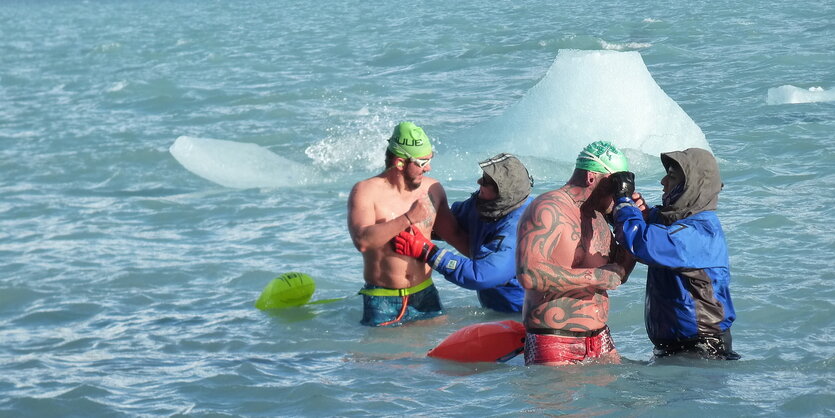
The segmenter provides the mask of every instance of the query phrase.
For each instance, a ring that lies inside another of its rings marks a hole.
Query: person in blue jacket
[[[642,197],[634,191],[634,174],[627,172],[612,174],[615,203],[614,229],[618,243],[635,256],[638,261],[648,266],[645,302],[645,320],[647,333],[654,346],[653,354],[656,358],[682,354],[704,358],[735,360],[741,357],[732,350],[731,328],[736,316],[729,289],[730,277],[728,249],[722,227],[716,213],[718,197],[723,185],[715,158],[709,151],[697,148],[661,154],[661,161],[667,173],[661,181],[663,188],[662,204],[647,211]]]
[[[410,228],[395,237],[395,248],[397,253],[424,260],[449,281],[464,288],[476,290],[480,302],[483,307],[501,312],[521,312],[524,300],[525,292],[516,279],[515,253],[517,225],[519,218],[533,199],[530,195],[533,185],[533,179],[519,159],[510,154],[502,153],[479,163],[484,175],[477,181],[481,188],[464,201],[453,203],[451,210],[462,230],[468,234],[469,254],[463,255],[438,247],[415,229]]]

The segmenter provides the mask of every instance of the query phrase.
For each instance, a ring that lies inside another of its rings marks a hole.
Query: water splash
[[[305,153],[316,165],[325,169],[339,168],[344,171],[371,171],[381,169],[384,165],[384,153],[386,146],[386,140],[391,134],[393,127],[402,120],[406,120],[403,115],[396,114],[386,106],[382,106],[373,112],[366,106],[355,112],[353,116],[354,120],[345,124],[333,126],[327,129],[327,136],[306,148]]]

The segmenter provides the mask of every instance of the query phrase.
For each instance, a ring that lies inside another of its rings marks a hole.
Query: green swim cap
[[[432,147],[429,139],[422,129],[411,122],[402,122],[396,126],[392,135],[388,142],[388,150],[398,157],[405,158],[419,158],[427,156],[432,153]]]
[[[629,170],[627,157],[611,143],[607,141],[596,141],[586,146],[580,153],[577,158],[575,168],[605,174]]]

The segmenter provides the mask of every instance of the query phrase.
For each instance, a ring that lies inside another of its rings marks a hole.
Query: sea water
[[[835,197],[835,9],[831,1],[654,2],[436,1],[7,1],[0,2],[0,395],[1,416],[380,416],[399,415],[830,416],[835,414],[835,290]],[[517,154],[536,177],[535,194],[562,186],[582,141],[607,138],[627,148],[641,190],[652,203],[660,200],[660,151],[701,144],[718,156],[725,186],[718,206],[730,249],[735,309],[734,347],[744,358],[735,362],[678,361],[653,363],[643,324],[645,267],[638,267],[628,282],[611,293],[610,325],[624,364],[553,368],[524,366],[519,356],[505,364],[457,364],[426,358],[425,353],[450,333],[470,323],[517,318],[480,309],[474,293],[435,278],[448,316],[442,324],[382,329],[361,327],[361,260],[346,231],[346,200],[352,184],[382,171],[384,143],[396,122],[414,120],[432,137],[437,153],[430,175],[441,180],[452,202],[476,190],[477,161],[502,151]],[[288,271],[306,272],[317,281],[316,299],[345,298],[337,302],[265,313],[252,306],[270,279]]]

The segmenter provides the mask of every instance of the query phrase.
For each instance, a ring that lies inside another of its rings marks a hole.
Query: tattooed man
[[[619,358],[607,325],[609,304],[607,292],[625,282],[635,263],[633,258],[615,244],[607,217],[613,210],[613,200],[609,176],[614,172],[628,171],[628,162],[624,154],[609,142],[600,141],[587,145],[578,156],[573,174],[566,185],[558,189],[542,194],[531,203],[519,222],[518,241],[516,256],[518,281],[526,290],[523,318],[527,331],[524,354],[526,364],[562,365],[577,363],[592,357],[604,362],[618,363]]]
[[[371,326],[398,326],[408,322],[427,319],[443,315],[443,311],[437,290],[430,277],[431,269],[424,261],[395,253],[392,239],[400,232],[408,228],[418,230],[429,236],[434,228],[438,235],[454,245],[465,248],[466,239],[456,242],[459,235],[457,224],[449,209],[444,189],[437,180],[423,176],[432,169],[430,163],[433,153],[429,139],[421,128],[410,122],[401,122],[387,143],[385,170],[376,176],[358,182],[353,188],[348,199],[348,229],[354,244],[363,257],[365,285],[359,293],[363,295],[364,311],[361,324]]]

